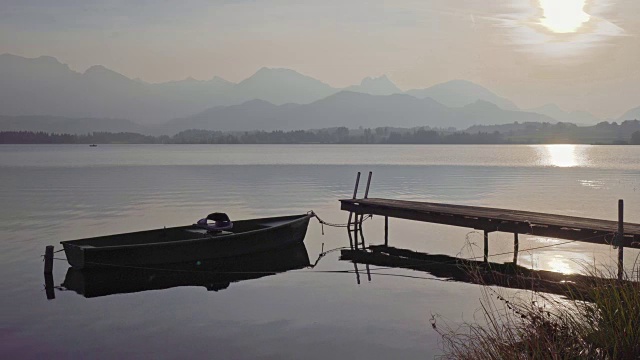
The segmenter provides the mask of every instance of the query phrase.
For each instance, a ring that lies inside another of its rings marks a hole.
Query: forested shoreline
[[[597,142],[581,141],[564,136],[555,138],[514,136],[496,131],[475,133],[451,131],[440,131],[422,128],[393,130],[385,128],[350,130],[346,128],[332,128],[334,129],[287,131],[224,132],[201,130],[187,130],[172,136],[154,136],[128,132],[94,132],[86,134],[73,134],[25,131],[0,131],[0,144],[542,144],[549,143],[640,144],[640,131],[633,132],[629,140],[614,140],[606,142]]]

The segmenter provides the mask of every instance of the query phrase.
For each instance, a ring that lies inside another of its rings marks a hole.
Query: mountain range
[[[529,112],[504,110],[492,103],[481,100],[458,108],[448,107],[430,98],[419,99],[406,94],[374,95],[349,91],[342,91],[309,104],[293,104],[275,105],[262,100],[253,100],[240,105],[215,107],[196,115],[171,121],[167,125],[166,132],[173,133],[183,129],[195,129],[229,131],[241,131],[251,128],[255,130],[297,130],[327,128],[344,126],[370,128],[389,126],[391,124],[396,127],[416,127],[423,126],[464,129],[477,123],[485,123],[486,119],[491,119],[491,123],[501,124],[515,121],[524,122],[557,122],[548,116]]]
[[[207,129],[249,131],[247,130],[303,129],[342,126],[350,127],[405,126],[455,127],[461,129],[474,125],[488,125],[508,123],[516,121],[569,122],[585,125],[597,123],[601,120],[586,112],[567,112],[552,104],[533,109],[521,110],[512,102],[475,83],[463,80],[455,80],[425,88],[402,91],[385,76],[363,79],[361,83],[341,89],[289,69],[262,68],[245,80],[235,83],[216,77],[209,80],[188,79],[154,84],[130,78],[99,65],[90,67],[84,73],[76,72],[53,57],[26,58],[4,53],[0,58],[0,113],[0,129],[18,130],[21,126],[29,130],[64,128],[73,131],[73,123],[80,129],[111,129],[116,123],[124,129],[142,129],[144,133],[171,132],[192,127]],[[626,113],[621,119],[640,118],[640,107]]]
[[[619,120],[640,120],[640,106],[629,110],[624,114],[621,116]]]

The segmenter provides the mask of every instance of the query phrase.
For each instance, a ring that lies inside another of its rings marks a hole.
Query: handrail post
[[[367,199],[368,197],[370,186],[371,181],[372,177],[372,171],[370,171],[368,175],[368,180],[367,182],[365,194],[364,198]]]
[[[372,177],[372,171],[369,171],[367,183],[365,192],[364,199],[367,199],[368,197],[369,190]],[[364,236],[362,233],[362,224],[364,220],[364,214],[361,214],[360,217],[360,224],[359,226],[361,234],[361,238],[363,239],[363,244],[364,244]],[[363,245],[363,249],[364,249],[364,245]]]
[[[361,174],[359,171],[357,174],[357,176],[354,191],[353,195],[353,199],[356,199],[357,195],[358,187],[359,186],[359,182]]]

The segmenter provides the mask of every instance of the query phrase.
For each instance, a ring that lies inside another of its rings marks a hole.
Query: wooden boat
[[[185,262],[205,259],[230,257],[271,250],[297,243],[303,243],[311,214],[234,221],[232,228],[222,231],[211,231],[196,224],[192,225],[97,237],[61,242],[70,265],[77,269],[96,267],[136,266]]]
[[[188,286],[195,287],[204,287],[209,291],[219,291],[228,288],[231,283],[261,278],[292,270],[301,269],[310,266],[308,254],[304,243],[297,243],[289,246],[269,251],[233,257],[218,259],[204,259],[200,261],[174,264],[164,264],[146,268],[131,268],[119,267],[93,268],[80,270],[70,267],[67,272],[62,286],[88,298],[98,297],[116,294],[123,294]]]

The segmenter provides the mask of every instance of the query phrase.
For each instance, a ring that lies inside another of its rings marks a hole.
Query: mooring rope
[[[223,275],[224,274],[263,274],[268,275],[278,273],[278,271],[213,271],[173,269],[133,266],[103,263],[87,262],[91,264],[109,267],[138,269],[188,273],[206,273]],[[352,249],[349,247],[339,247],[324,251],[324,243],[322,243],[322,249],[315,263],[311,264],[305,268],[310,270],[297,269],[292,271],[299,273],[334,274],[359,274],[358,269],[352,270],[316,270],[314,269],[323,257],[332,252],[345,249]],[[367,273],[371,275],[395,277],[444,282],[448,282],[453,281],[449,278],[425,277],[405,274],[401,274],[378,272],[382,270],[395,270],[399,267],[387,266],[375,266],[367,269]],[[594,238],[601,237],[602,235],[587,237],[581,239],[565,241],[560,243],[541,246],[522,250],[524,252],[539,249],[553,247],[575,242],[587,240]],[[419,259],[411,259],[413,265],[433,263],[438,264],[454,263],[459,261],[460,259],[449,261],[434,261]],[[493,256],[508,254],[512,252],[499,253],[488,255]],[[56,290],[69,290],[61,286],[56,286]],[[461,260],[472,260],[480,257],[480,256],[466,259]],[[67,259],[53,258],[56,260],[65,260]],[[614,233],[605,235],[616,235]]]
[[[272,271],[260,272],[262,271],[244,272],[225,272],[171,269],[121,265],[115,264],[86,262],[90,264],[111,267],[133,268],[138,269],[184,272],[213,273],[223,274],[228,273],[273,273]],[[546,245],[520,250],[520,252],[528,252],[534,250],[559,246],[575,242],[583,241],[604,236],[606,244],[613,245],[605,239],[608,235],[615,236],[615,232],[610,234],[596,235],[575,240],[570,240],[555,244]],[[322,249],[318,256],[317,260],[306,268],[314,269],[322,259],[328,254],[336,251],[353,248],[349,247],[337,247],[324,252],[324,243],[322,243]],[[322,219],[312,210],[306,213],[317,219],[322,226],[326,225],[332,227],[340,228],[349,227],[349,223],[340,224],[327,222]],[[457,262],[462,259],[447,261],[436,261],[420,259],[410,259],[417,264],[424,263],[424,264],[433,263],[444,264]],[[330,273],[349,273],[352,271],[334,270],[329,270],[321,271],[315,270],[311,272]],[[395,269],[396,267],[381,266],[372,268],[369,270],[386,270]],[[489,257],[511,254],[513,251],[498,253],[488,255]],[[361,221],[355,221],[361,223],[373,217],[371,214],[362,217]],[[485,256],[477,256],[463,259],[461,260],[473,260],[482,258]],[[64,251],[64,248],[53,252],[56,253]],[[61,258],[52,258],[55,260],[68,260]],[[324,236],[324,227],[322,227],[322,233]],[[42,256],[44,261],[44,255],[40,255]]]
[[[316,218],[318,220],[322,227],[322,235],[324,235],[324,225],[331,226],[329,227],[344,228],[348,227],[351,225],[348,223],[332,223],[325,221],[318,216],[313,210],[310,211],[306,213],[311,216]],[[365,216],[359,221],[360,224],[365,221],[373,217],[373,214],[369,214]],[[355,222],[358,223],[358,221]]]

